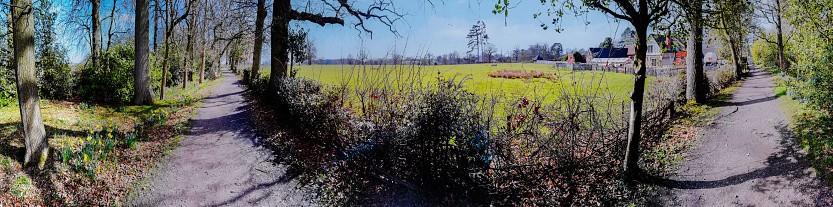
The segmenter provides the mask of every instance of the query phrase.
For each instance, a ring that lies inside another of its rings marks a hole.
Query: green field
[[[327,84],[344,85],[352,88],[357,87],[402,87],[419,84],[426,85],[436,81],[439,76],[446,79],[460,80],[465,76],[467,80],[463,83],[467,89],[477,94],[497,96],[504,100],[516,100],[521,97],[527,97],[534,100],[540,100],[551,103],[556,101],[556,93],[585,94],[596,93],[616,96],[609,97],[620,101],[625,99],[633,84],[633,75],[585,71],[576,72],[543,64],[517,63],[510,64],[476,64],[425,66],[390,66],[368,65],[364,66],[348,65],[296,65],[297,76],[315,79]],[[499,70],[538,71],[555,74],[557,78],[553,79],[540,78],[528,79],[491,78],[487,74]],[[269,66],[262,68],[262,75],[269,76]]]

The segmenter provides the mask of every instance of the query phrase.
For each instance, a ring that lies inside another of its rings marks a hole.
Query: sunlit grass
[[[298,71],[297,76],[315,79],[327,84],[354,87],[367,84],[381,86],[385,84],[402,87],[417,85],[425,86],[439,78],[449,79],[456,76],[458,81],[463,77],[467,78],[464,84],[469,91],[481,95],[498,97],[504,101],[511,102],[523,97],[548,103],[556,103],[554,92],[570,91],[574,93],[581,93],[589,91],[573,89],[575,87],[583,87],[610,92],[615,95],[616,101],[624,101],[633,86],[633,76],[628,74],[595,72],[591,71],[573,71],[544,64],[518,63],[499,63],[497,64],[482,64],[411,66],[347,65],[296,65],[295,67]],[[488,74],[500,70],[538,71],[554,74],[556,78],[509,79],[488,77]],[[269,66],[261,68],[261,76],[269,76]]]
[[[66,185],[74,185],[79,182],[85,185],[92,183],[96,186],[84,191],[100,189],[104,185],[113,192],[96,192],[96,194],[119,195],[141,171],[136,169],[147,169],[145,165],[155,162],[143,153],[155,153],[157,146],[175,142],[166,141],[158,142],[154,140],[170,140],[161,136],[177,137],[178,129],[186,126],[192,110],[199,106],[199,101],[207,97],[215,86],[223,80],[218,79],[200,84],[191,84],[185,90],[178,86],[168,88],[169,94],[164,101],[156,100],[154,104],[149,106],[125,106],[49,100],[41,100],[40,107],[49,145],[57,161],[50,173]],[[16,103],[0,108],[0,168],[0,189],[4,186],[17,188],[18,201],[25,203],[56,202],[43,200],[39,192],[61,193],[61,197],[53,197],[58,203],[91,202],[89,197],[85,198],[89,192],[66,193],[67,188],[47,189],[40,189],[32,184],[9,186],[10,182],[20,179],[35,180],[43,179],[22,172],[22,153],[25,148],[23,140],[19,107]],[[151,139],[143,141],[138,139],[134,127],[150,119],[156,124],[168,125],[161,128],[176,128],[165,133],[154,130],[148,131]],[[143,158],[125,162],[125,156]]]

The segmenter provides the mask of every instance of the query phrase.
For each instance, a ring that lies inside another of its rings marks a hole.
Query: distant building
[[[589,48],[589,53],[588,55],[589,63],[605,66],[623,66],[633,62],[632,61],[628,54],[628,48]]]

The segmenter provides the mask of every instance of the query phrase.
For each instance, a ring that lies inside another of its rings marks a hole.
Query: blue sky
[[[514,7],[509,12],[509,16],[491,14],[495,1],[459,0],[447,0],[443,2],[435,1],[433,7],[422,1],[397,2],[397,8],[404,8],[409,15],[395,27],[402,37],[397,37],[387,30],[386,26],[376,23],[369,24],[369,29],[374,31],[372,40],[365,32],[359,36],[359,32],[349,25],[355,19],[347,19],[347,26],[335,25],[321,26],[309,23],[301,23],[302,27],[309,29],[311,37],[316,43],[318,58],[339,58],[354,54],[362,47],[366,48],[374,58],[382,57],[390,51],[404,52],[407,57],[429,52],[435,55],[445,54],[456,51],[462,54],[468,51],[466,35],[471,27],[479,20],[484,21],[492,44],[496,46],[499,52],[507,53],[516,47],[525,48],[531,44],[544,43],[551,45],[556,42],[561,42],[564,48],[582,48],[595,47],[607,37],[615,37],[631,24],[623,21],[618,23],[599,12],[593,12],[577,18],[572,16],[565,17],[562,25],[563,31],[557,34],[553,29],[543,30],[540,26],[541,22],[532,17],[533,13],[545,12],[547,7],[540,4],[539,0],[520,0],[510,1]],[[591,24],[585,25],[585,17]]]
[[[424,1],[394,1],[398,10],[408,15],[394,25],[401,37],[396,36],[388,30],[387,26],[374,21],[368,21],[366,26],[374,32],[372,38],[366,33],[360,33],[350,25],[357,20],[347,17],[345,26],[337,25],[322,26],[302,21],[297,22],[304,28],[308,29],[310,37],[315,42],[317,49],[317,58],[340,58],[355,54],[362,48],[367,49],[373,58],[384,57],[388,52],[395,51],[410,56],[422,55],[428,51],[436,56],[456,51],[463,55],[468,50],[466,35],[471,27],[479,20],[484,21],[491,43],[495,45],[499,53],[507,53],[516,47],[527,48],[530,44],[543,43],[550,45],[556,42],[562,43],[564,48],[582,48],[595,47],[607,37],[617,37],[630,23],[622,21],[618,23],[599,12],[592,11],[583,17],[564,16],[562,24],[563,31],[558,33],[551,29],[543,30],[540,26],[541,22],[532,17],[533,13],[545,12],[548,7],[541,5],[539,0],[512,0],[508,18],[501,14],[496,15],[491,13],[495,0],[434,0],[434,7]],[[78,63],[88,55],[89,51],[87,43],[71,45],[68,39],[62,39],[69,50],[71,62]],[[54,10],[61,12],[71,5],[69,0],[56,1]],[[119,16],[118,21],[129,21],[131,26],[133,19],[132,15]],[[112,1],[102,1],[102,7],[110,8]],[[269,55],[269,49],[264,47],[264,55]],[[103,22],[102,26],[109,26],[109,22]],[[585,20],[591,22],[587,26]]]

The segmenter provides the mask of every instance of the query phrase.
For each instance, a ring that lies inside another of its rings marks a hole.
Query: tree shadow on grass
[[[24,167],[23,171],[27,176],[33,180],[39,191],[40,198],[46,201],[54,201],[58,203],[63,203],[63,199],[57,196],[56,184],[52,181],[51,174],[57,173],[55,163],[59,161],[59,149],[51,149],[43,168],[39,169],[35,166]],[[25,151],[24,141],[21,122],[0,124],[0,130],[4,130],[0,135],[0,155],[7,156],[20,165],[23,166]],[[86,135],[86,132],[58,128],[48,125],[44,125],[46,133],[46,139],[53,139],[57,135],[65,135],[79,137]],[[48,203],[46,205],[53,205]]]

